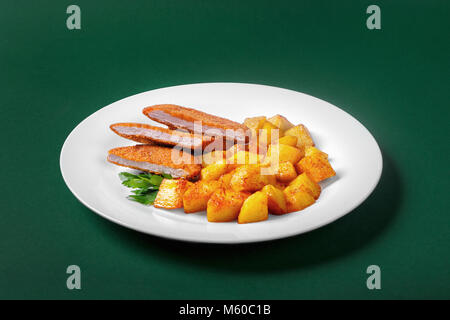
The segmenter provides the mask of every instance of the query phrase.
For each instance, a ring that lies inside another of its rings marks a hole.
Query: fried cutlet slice
[[[111,130],[123,137],[134,141],[146,144],[156,144],[170,146],[176,146],[185,149],[203,149],[214,140],[211,137],[194,134],[177,130],[173,130],[165,128],[153,126],[145,124],[133,123],[117,123],[110,126]]]
[[[244,142],[248,140],[248,129],[245,125],[223,118],[206,113],[193,109],[170,104],[164,104],[146,107],[143,112],[146,116],[155,121],[166,125],[170,128],[178,128],[186,130],[193,133],[216,137],[223,137],[229,140],[234,140],[238,142]]]
[[[160,146],[150,145],[137,145],[111,149],[108,153],[107,161],[122,166],[159,174],[169,174],[174,178],[185,178],[189,180],[196,180],[200,177],[201,165],[194,163],[194,157],[190,154],[177,149]]]

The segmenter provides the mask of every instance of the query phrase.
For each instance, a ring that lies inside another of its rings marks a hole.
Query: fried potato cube
[[[214,150],[210,152],[203,155],[202,158],[202,166],[205,167],[209,165],[217,162],[221,160],[226,159],[226,153],[227,152],[223,151]]]
[[[271,183],[271,185],[272,185],[278,189],[282,191],[288,186],[288,183],[277,181],[275,183]]]
[[[305,157],[299,161],[295,168],[302,173],[307,173],[315,182],[319,182],[326,179],[336,175],[334,170],[328,160],[323,155],[313,154],[315,155]]]
[[[288,145],[294,147],[298,146],[297,145],[297,137],[286,135],[282,137],[278,140],[279,144],[283,144]]]
[[[328,154],[320,150],[315,147],[307,147],[305,150],[305,156],[319,155],[325,158],[326,159],[328,159]]]
[[[264,157],[267,151],[267,146],[261,145],[260,147],[259,143],[259,139],[257,135],[253,136],[250,136],[250,140],[246,143],[238,143],[236,144],[232,147],[228,149],[226,153],[227,155],[227,159],[232,159],[232,156],[241,151],[246,151],[251,153],[261,155],[259,156]]]
[[[281,130],[274,125],[270,122],[266,121],[263,126],[259,131],[259,146],[267,146],[271,144],[272,144],[272,139],[273,139],[278,142],[279,137],[281,137],[284,135],[282,130]],[[278,133],[278,137],[274,136]]]
[[[246,118],[244,121],[244,125],[248,127],[250,129],[257,131],[260,129],[262,129],[263,126],[266,121],[266,117],[264,116],[260,116],[256,117]]]
[[[284,193],[287,206],[287,212],[291,212],[303,210],[305,208],[315,203],[315,200],[313,196],[308,192],[301,189],[299,190],[295,190],[289,186],[282,192]]]
[[[276,171],[275,176],[278,181],[285,182],[289,182],[296,178],[297,174],[296,170],[294,166],[291,162],[287,161],[279,163],[278,169]]]
[[[265,164],[269,162],[273,164],[278,161],[279,163],[288,161],[294,164],[298,163],[304,155],[304,151],[301,149],[287,145],[283,144],[279,144],[275,145],[271,145],[268,150],[266,158],[264,162]]]
[[[183,195],[187,189],[192,183],[184,179],[163,179],[160,185],[159,190],[155,199],[154,203],[154,207],[168,209],[172,209],[181,208],[183,205]]]
[[[267,185],[260,191],[266,194],[268,198],[268,208],[269,212],[276,215],[280,215],[286,213],[287,211],[287,207],[285,197],[283,191],[277,188],[272,185]]]
[[[262,162],[263,156],[259,154],[247,151],[237,151],[236,153],[227,159],[227,163],[232,164],[242,165],[249,164],[258,164]]]
[[[250,196],[250,193],[242,192],[238,192],[228,189],[220,188],[215,191],[212,195],[208,201],[207,206],[207,220],[210,222],[226,222],[236,220],[238,217],[239,213],[244,201]]]
[[[321,189],[320,185],[309,177],[306,173],[302,173],[293,180],[286,189],[290,187],[290,190],[303,190],[311,194],[314,198],[314,199],[318,199],[320,195],[321,191]]]
[[[226,151],[226,157],[228,162],[228,159],[232,160],[235,155],[239,152],[244,151],[248,151],[248,144],[244,144],[238,143],[240,144],[236,144],[231,147]]]
[[[225,160],[220,160],[216,162],[207,166],[201,170],[201,180],[205,180],[207,181],[214,180],[218,180],[221,176],[227,172],[228,166],[228,165]]]
[[[278,114],[268,119],[269,123],[270,122],[278,128],[283,132],[295,126],[283,116]]]
[[[231,187],[231,180],[233,176],[234,172],[235,171],[231,171],[231,172],[225,174],[220,177],[218,181],[220,182],[222,187],[228,189],[232,188]]]
[[[242,224],[245,223],[249,223],[263,221],[268,219],[268,196],[264,192],[258,191],[248,197],[244,202],[241,208],[238,218],[238,223]]]
[[[272,174],[263,174],[262,167],[259,165],[244,165],[237,168],[230,182],[231,188],[236,191],[257,191],[261,189],[266,185],[269,184],[275,180],[275,176]]]
[[[251,137],[249,142],[246,146],[246,148],[245,150],[251,152],[249,153],[258,154],[262,157],[265,156],[265,155],[267,151],[267,145],[263,144],[260,144],[259,137],[257,136],[255,137]]]
[[[237,143],[239,144],[235,144],[227,149],[228,150],[224,151],[225,153],[225,158],[227,159],[231,157],[236,153],[239,151],[245,151],[246,145],[242,143]]]
[[[285,135],[293,136],[297,137],[297,147],[301,147],[303,146],[305,148],[310,146],[314,146],[314,143],[310,134],[308,130],[304,125],[301,124],[291,128],[285,132]]]
[[[214,191],[221,187],[221,183],[218,181],[205,181],[201,180],[196,182],[186,190],[183,196],[183,205],[185,213],[192,213],[200,211],[203,211],[207,209],[207,203],[210,197]]]

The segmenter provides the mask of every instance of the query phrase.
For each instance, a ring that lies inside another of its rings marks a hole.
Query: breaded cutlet
[[[178,130],[173,130],[165,128],[153,126],[147,124],[131,123],[117,123],[110,126],[111,130],[120,136],[138,142],[146,144],[156,144],[168,146],[176,146],[185,149],[203,149],[214,140],[211,137],[194,134]]]
[[[144,115],[155,121],[166,125],[170,128],[178,128],[186,130],[192,133],[196,133],[216,137],[222,137],[239,142],[244,142],[248,140],[247,133],[248,128],[244,125],[230,120],[193,109],[171,104],[162,104],[146,107],[143,111]]]
[[[169,174],[174,178],[185,178],[189,180],[196,180],[200,177],[201,165],[194,163],[194,157],[190,154],[173,148],[151,145],[137,145],[111,149],[108,153],[107,160],[114,164],[135,169],[160,174]]]

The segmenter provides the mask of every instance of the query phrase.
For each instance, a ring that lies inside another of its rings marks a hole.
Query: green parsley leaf
[[[138,195],[132,195],[128,196],[129,199],[140,203],[146,205],[150,205],[154,203],[157,193],[157,191],[153,191],[151,192],[146,194]]]
[[[158,175],[152,175],[152,177],[150,179],[151,183],[156,186],[159,186],[161,183],[163,179],[163,177]]]
[[[169,179],[173,178],[171,176],[166,174],[160,175],[144,172],[137,174],[132,174],[128,172],[121,172],[118,177],[122,180],[122,184],[134,190],[131,190],[132,195],[128,196],[128,199],[147,205],[153,204],[157,194],[160,185],[164,178]]]
[[[130,188],[144,188],[148,189],[152,184],[149,182],[145,180],[139,178],[137,179],[131,179],[123,181],[122,184]]]
[[[119,177],[121,180],[122,181],[133,179],[139,178],[137,177],[139,176],[126,172],[121,172],[120,174],[119,172]]]
[[[149,188],[141,188],[132,190],[131,192],[136,195],[142,195],[152,191],[156,191],[160,189],[159,188],[154,186],[150,186]]]

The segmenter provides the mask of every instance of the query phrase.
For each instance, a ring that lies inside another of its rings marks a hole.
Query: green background
[[[450,233],[448,148],[449,136],[450,3],[446,1],[244,1],[240,0],[64,1],[3,1],[0,5],[0,65],[1,145],[0,298],[170,298],[207,299],[400,298],[450,298]],[[333,103],[356,117],[373,133],[383,151],[384,169],[380,183],[368,200],[350,214],[331,225],[297,237],[265,243],[229,246],[190,244],[143,235],[108,222],[83,206],[67,189],[59,172],[59,153],[66,136],[83,119],[100,108],[117,100],[143,91],[180,84],[219,81],[268,84],[304,92]],[[69,31],[66,27],[66,6],[76,3],[82,8],[82,30]],[[369,291],[366,287],[366,267],[372,264],[380,265],[382,273],[382,290]],[[78,264],[82,271],[82,291],[66,289],[66,266]],[[374,3],[381,7],[382,30],[367,30],[365,23],[367,6]]]

